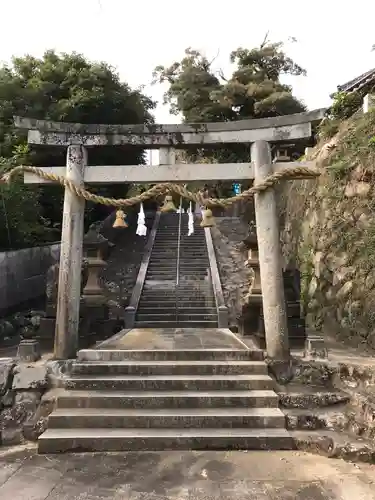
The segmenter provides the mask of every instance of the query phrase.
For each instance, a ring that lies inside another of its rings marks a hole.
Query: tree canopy
[[[66,160],[66,152],[51,148],[30,150],[27,146],[27,137],[25,132],[13,129],[13,115],[67,122],[122,124],[152,123],[153,119],[151,112],[155,104],[138,89],[131,89],[128,84],[122,82],[114,69],[102,62],[97,63],[89,61],[79,54],[58,54],[50,49],[41,59],[30,56],[13,58],[12,63],[0,68],[0,172],[22,162],[38,166],[64,165]],[[40,188],[24,186],[16,183],[9,187],[2,186],[0,194],[0,248],[33,243],[36,233],[40,242],[42,232],[45,238],[50,238],[50,233],[42,229],[46,227],[57,227],[61,221],[62,189],[52,186]],[[110,148],[103,147],[90,149],[88,162],[92,165],[115,164],[144,164],[144,154],[141,149],[122,147]],[[113,195],[119,194],[124,195],[124,186],[113,186],[104,190],[111,190]],[[15,224],[16,219],[27,218],[27,224]],[[22,207],[30,206],[27,217]],[[59,238],[58,230],[54,237]]]
[[[231,121],[236,120],[271,117],[302,112],[307,109],[292,93],[292,88],[279,80],[284,75],[305,75],[306,71],[289,57],[285,52],[283,42],[271,43],[266,36],[261,46],[250,49],[239,48],[230,54],[229,59],[234,66],[234,71],[228,79],[222,72],[213,70],[213,61],[209,61],[207,57],[199,51],[187,48],[183,58],[169,66],[157,66],[153,73],[155,83],[168,83],[168,88],[164,95],[164,103],[169,105],[172,114],[182,114],[183,121],[192,122]],[[239,162],[249,160],[249,146],[241,144],[234,144],[220,150],[201,149],[196,155],[188,154],[190,161]],[[228,183],[219,183],[214,186],[218,194],[228,196],[232,193],[232,185]]]
[[[291,87],[280,82],[280,76],[285,75],[306,75],[305,70],[284,53],[283,43],[269,43],[266,39],[260,46],[252,49],[239,48],[230,54],[230,62],[236,66],[231,78],[226,78],[222,71],[216,72],[212,69],[212,63],[200,52],[190,48],[186,49],[185,55],[180,62],[174,62],[170,67],[158,66],[154,71],[154,81],[162,83],[166,82],[170,85],[164,96],[164,102],[170,105],[172,114],[182,113],[183,119],[189,122],[228,121],[249,118],[262,118],[301,112],[305,110],[305,106],[293,96]]]

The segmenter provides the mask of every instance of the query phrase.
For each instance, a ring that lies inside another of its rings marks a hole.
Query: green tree
[[[285,75],[305,75],[306,71],[285,54],[282,43],[269,43],[266,39],[259,48],[248,49],[240,48],[230,53],[230,61],[237,66],[231,77],[227,80],[221,72],[217,75],[212,68],[212,63],[201,52],[190,49],[186,49],[184,58],[179,62],[173,63],[170,67],[158,66],[154,72],[154,81],[162,83],[166,82],[170,85],[164,96],[164,102],[170,104],[172,113],[182,113],[184,120],[190,122],[228,121],[249,118],[262,118],[301,112],[305,110],[305,106],[293,96],[291,87],[280,82],[280,76]]]
[[[92,63],[79,54],[57,54],[52,50],[47,52],[39,59],[29,55],[21,58],[13,58],[12,63],[0,68],[0,158],[3,171],[10,166],[22,162],[38,166],[65,165],[66,153],[58,148],[47,148],[30,150],[26,148],[27,138],[25,132],[13,129],[13,115],[58,121],[88,123],[129,124],[153,123],[151,112],[155,104],[138,89],[131,89],[128,84],[121,82],[117,72],[105,63]],[[20,193],[32,193],[32,209],[41,226],[52,227],[61,221],[62,189],[52,186],[40,188],[23,187],[20,183],[7,188],[3,187],[0,202],[0,213],[6,209],[7,217],[0,215],[0,246],[5,247],[4,235],[8,233],[5,220],[14,220],[15,214],[20,211],[17,200],[21,200]],[[89,150],[89,164],[95,165],[112,164],[144,164],[144,154],[142,149],[122,147],[94,148]],[[98,188],[103,193],[110,193],[115,196],[126,193],[126,185]],[[26,243],[24,232],[13,229],[12,246],[22,245]],[[87,213],[92,216],[93,207],[89,206]],[[23,155],[19,155],[20,147]]]
[[[231,78],[226,78],[222,71],[214,71],[212,63],[201,52],[187,48],[183,60],[173,63],[170,67],[159,66],[154,69],[154,83],[168,83],[168,88],[164,95],[164,103],[170,105],[171,114],[181,114],[185,122],[196,122],[229,121],[244,119],[262,118],[302,112],[307,108],[292,94],[292,88],[279,80],[284,75],[306,75],[305,70],[285,54],[283,42],[270,43],[266,37],[262,44],[252,49],[239,48],[230,54],[230,62],[236,66]],[[191,161],[202,161],[202,157],[213,162],[240,162],[249,160],[249,149],[247,145],[235,144],[220,150],[201,150],[189,157]],[[228,196],[233,188],[226,183],[215,185],[218,194]]]

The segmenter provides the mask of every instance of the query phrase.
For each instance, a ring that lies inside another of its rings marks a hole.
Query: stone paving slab
[[[375,500],[375,466],[363,464],[358,465],[299,452],[153,452],[101,454],[36,455],[32,450],[0,453],[0,498],[6,500],[209,500],[277,500]]]
[[[122,350],[135,349],[216,349],[245,349],[250,347],[256,349],[256,347],[247,346],[234,334],[229,329],[209,328],[205,329],[195,328],[178,329],[173,328],[155,329],[151,328],[145,329],[140,329],[136,328],[131,330],[125,330],[97,346],[98,349],[118,349]]]

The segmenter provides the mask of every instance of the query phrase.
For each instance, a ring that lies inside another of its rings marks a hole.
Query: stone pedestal
[[[23,362],[33,362],[37,361],[41,358],[40,345],[38,341],[33,339],[28,340],[22,340],[19,345],[17,355],[18,359]]]
[[[316,360],[324,360],[328,359],[328,352],[324,340],[323,336],[314,335],[310,335],[306,338],[305,345],[305,349],[304,354],[305,360],[309,361]]]

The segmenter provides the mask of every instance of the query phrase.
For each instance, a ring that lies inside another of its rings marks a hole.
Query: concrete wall
[[[49,267],[59,258],[60,244],[55,244],[0,253],[0,316],[8,310],[28,301],[38,298],[45,294],[46,280],[46,273]]]

